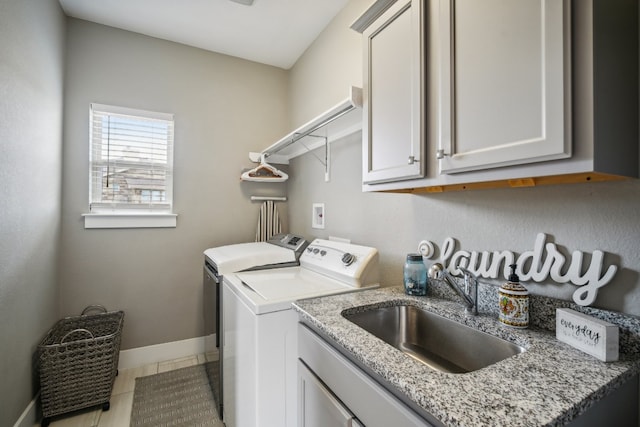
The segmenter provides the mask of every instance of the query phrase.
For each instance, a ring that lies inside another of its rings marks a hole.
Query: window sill
[[[111,213],[93,213],[81,214],[84,217],[85,229],[106,228],[175,228],[177,225],[177,214],[163,213]]]

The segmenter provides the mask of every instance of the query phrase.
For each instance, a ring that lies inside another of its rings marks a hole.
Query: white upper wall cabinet
[[[419,159],[425,170],[424,177],[363,183],[363,191],[433,192],[617,180],[639,176],[639,24],[638,2],[631,0],[424,0],[424,74],[420,92],[423,97],[422,133],[426,154]],[[364,143],[365,165],[380,148],[373,140]],[[385,118],[368,114],[368,128],[373,128],[371,121]],[[399,135],[411,128],[398,122]]]
[[[570,80],[569,59],[569,4],[562,0],[440,0],[440,49],[439,150],[435,154],[440,160],[440,172],[447,174],[564,158],[571,156]]]
[[[366,184],[419,178],[425,175],[424,148],[424,119],[423,108],[424,92],[423,87],[425,50],[423,33],[424,15],[421,0],[402,0],[395,2],[383,0],[374,4],[372,8],[387,8],[363,30],[364,49],[363,106],[363,180]]]

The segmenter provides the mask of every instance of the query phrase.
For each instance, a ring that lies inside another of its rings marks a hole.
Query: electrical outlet
[[[324,203],[314,203],[312,206],[312,228],[321,229],[325,229],[325,207]]]

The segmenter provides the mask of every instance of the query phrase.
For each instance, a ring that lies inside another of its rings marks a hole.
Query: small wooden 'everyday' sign
[[[565,308],[558,308],[556,311],[556,335],[557,339],[566,343],[605,362],[614,361],[618,360],[619,354],[619,332],[617,326],[593,317]]]

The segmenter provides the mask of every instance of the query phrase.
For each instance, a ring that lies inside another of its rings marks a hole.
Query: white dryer
[[[204,250],[203,296],[203,312],[205,331],[205,352],[210,353],[218,349],[220,358],[217,375],[210,375],[211,387],[217,402],[219,415],[223,418],[223,358],[223,349],[220,345],[222,334],[221,317],[223,302],[221,296],[223,276],[237,271],[276,268],[299,265],[298,259],[308,243],[304,238],[291,234],[283,234],[274,236],[266,242],[255,242],[234,244],[211,248]]]

